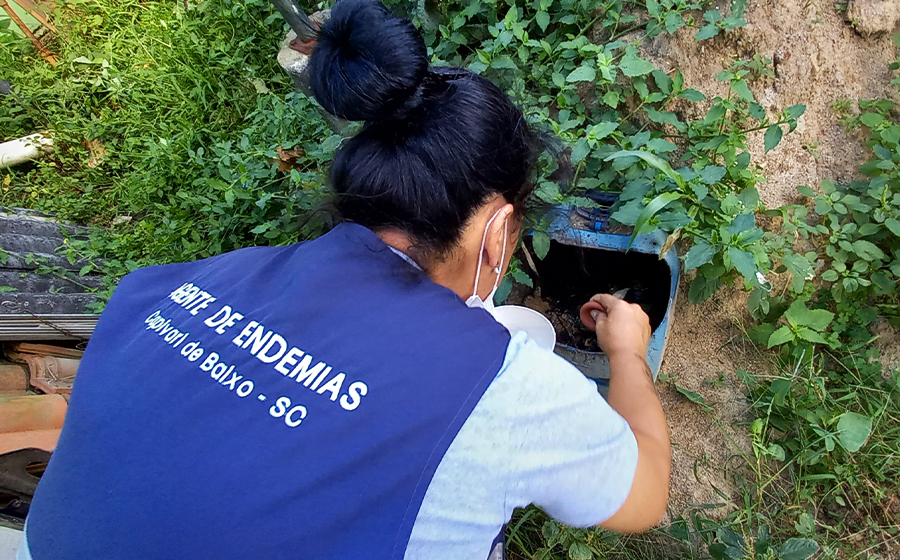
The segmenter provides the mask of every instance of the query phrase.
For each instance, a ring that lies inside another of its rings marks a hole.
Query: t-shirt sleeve
[[[561,522],[576,526],[589,526],[603,522],[617,512],[628,496],[636,470],[638,454],[637,443],[628,423],[598,393],[596,385],[566,360],[518,336],[512,339],[503,373],[507,382],[514,380],[515,404],[510,421],[510,478],[514,492],[507,494],[507,500],[517,500],[516,506],[534,503]]]

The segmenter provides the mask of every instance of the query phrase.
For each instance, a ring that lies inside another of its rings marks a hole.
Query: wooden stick
[[[0,0],[0,7],[2,7],[13,21],[31,41],[40,54],[54,67],[58,64],[55,55],[47,49],[31,31],[27,25],[22,21],[6,0]]]
[[[56,33],[56,29],[49,21],[46,16],[45,12],[32,2],[32,0],[15,0],[16,3],[36,19],[39,23],[50,31]]]

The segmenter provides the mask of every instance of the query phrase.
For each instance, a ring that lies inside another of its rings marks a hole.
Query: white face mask
[[[508,219],[504,226],[504,233],[501,256],[501,267],[494,268],[494,271],[497,276],[492,289],[486,300],[482,300],[477,293],[480,278],[480,274],[483,261],[484,249],[486,242],[488,231],[492,223],[503,209],[502,207],[493,215],[486,225],[479,253],[479,257],[477,265],[473,294],[465,302],[468,307],[473,308],[482,308],[491,313],[494,309],[493,299],[501,280],[501,269],[505,256],[505,251],[507,242],[508,226]]]

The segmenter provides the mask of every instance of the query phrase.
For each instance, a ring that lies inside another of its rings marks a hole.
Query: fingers
[[[606,314],[606,309],[601,303],[592,300],[583,305],[580,310],[580,318],[583,323],[588,329],[593,330],[596,328],[596,323],[599,316]]]
[[[611,304],[616,304],[614,303],[620,300],[611,294],[605,293],[601,293],[593,296],[590,301],[598,303],[602,306],[607,307]]]
[[[625,320],[627,315],[640,324],[649,328],[649,318],[640,305],[627,302],[611,294],[596,294],[585,304],[580,308],[580,318],[587,328],[592,330],[596,329],[598,324],[607,320],[613,314],[621,320]]]

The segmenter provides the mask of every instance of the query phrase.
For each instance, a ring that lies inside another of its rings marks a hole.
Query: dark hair
[[[373,229],[398,228],[412,237],[415,245],[440,255],[454,246],[473,212],[493,194],[501,194],[521,212],[531,189],[531,167],[535,157],[534,138],[521,113],[498,87],[486,79],[461,68],[429,67],[424,40],[410,21],[394,16],[377,0],[338,0],[331,10],[331,18],[320,31],[310,62],[311,87],[317,100],[329,112],[343,119],[367,121],[363,129],[338,150],[331,167],[331,181],[335,194],[335,205],[341,218]]]

